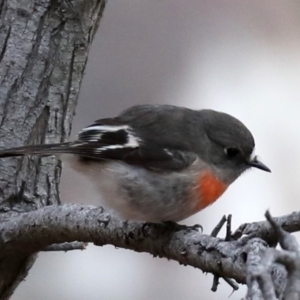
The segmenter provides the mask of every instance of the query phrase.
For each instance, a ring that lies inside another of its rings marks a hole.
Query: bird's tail
[[[72,142],[67,142],[63,143],[50,144],[38,145],[31,145],[13,148],[2,150],[0,150],[0,158],[17,156],[36,155],[45,155],[45,156],[62,153],[73,153],[72,149]]]

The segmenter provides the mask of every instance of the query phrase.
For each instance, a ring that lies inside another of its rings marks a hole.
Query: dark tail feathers
[[[51,155],[61,153],[73,153],[71,145],[74,143],[68,142],[64,143],[51,144],[37,145],[33,145],[25,146],[14,148],[2,150],[0,150],[0,158],[17,156],[36,155]]]

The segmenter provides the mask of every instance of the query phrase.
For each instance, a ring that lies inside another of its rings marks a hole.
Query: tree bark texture
[[[247,299],[299,299],[300,291],[300,253],[298,244],[289,233],[300,229],[300,213],[296,213],[273,220],[269,214],[268,221],[242,225],[233,235],[229,234],[225,240],[202,234],[195,229],[180,225],[171,227],[166,224],[144,224],[117,220],[103,209],[77,205],[55,205],[60,203],[58,187],[61,170],[60,163],[53,157],[43,158],[29,157],[0,160],[0,300],[8,299],[20,282],[24,279],[35,260],[37,251],[46,250],[84,249],[86,242],[92,242],[97,245],[109,244],[170,259],[193,266],[214,274],[217,282],[219,277],[234,278],[237,282],[246,283],[248,287]],[[62,142],[68,137],[89,49],[105,6],[105,0],[0,0],[0,148],[6,148],[29,144]],[[278,241],[284,251],[280,252],[272,248]]]
[[[6,148],[28,144],[49,143],[64,141],[69,135],[79,90],[85,67],[90,46],[105,6],[105,0],[72,1],[68,0],[0,0],[0,148]],[[59,196],[58,187],[61,170],[60,163],[53,157],[46,158],[29,157],[0,160],[0,223],[21,213],[35,210],[44,206],[59,203]],[[0,299],[8,299],[21,280],[23,280],[35,260],[35,255],[29,255],[20,249],[9,254],[0,251]]]
[[[276,218],[272,218],[269,212],[265,214],[267,221],[241,225],[232,236],[231,229],[231,217],[224,217],[209,236],[199,231],[199,226],[190,227],[173,223],[158,223],[154,224],[120,220],[101,207],[86,206],[75,204],[62,204],[49,206],[13,217],[0,224],[0,248],[7,253],[25,252],[29,255],[41,251],[65,251],[85,248],[87,243],[91,242],[98,246],[111,245],[140,252],[147,252],[156,257],[161,257],[174,260],[184,265],[189,265],[207,272],[214,274],[212,290],[216,292],[220,276],[234,289],[239,289],[236,282],[247,284],[248,288],[246,299],[253,300],[300,299],[300,247],[296,239],[290,232],[298,231],[300,227],[300,212]],[[224,219],[227,223],[225,239],[215,237],[224,224]],[[278,241],[282,250],[274,248]]]

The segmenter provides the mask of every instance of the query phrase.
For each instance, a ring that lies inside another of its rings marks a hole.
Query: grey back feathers
[[[197,158],[221,168],[233,167],[240,168],[239,172],[248,167],[247,163],[254,147],[254,140],[250,132],[241,122],[229,115],[211,110],[203,110],[197,111],[186,108],[169,105],[140,105],[129,108],[115,118],[100,119],[80,132],[76,141],[62,144],[27,146],[0,151],[0,157],[34,154],[51,155],[55,153],[67,153],[76,154],[88,160],[95,160],[100,162],[106,160],[119,160],[131,164],[158,171],[171,170],[181,170],[191,165]],[[226,151],[227,147],[239,152],[235,157],[230,157]]]
[[[192,162],[196,155],[206,162],[216,165],[216,167],[231,168],[240,168],[240,172],[249,167],[248,163],[255,146],[253,136],[243,123],[230,115],[212,110],[203,110],[197,111],[186,108],[167,105],[143,105],[130,108],[120,115],[120,120],[131,126],[136,134],[141,138],[141,148],[145,147],[154,146],[160,149],[167,149],[171,152],[175,150],[184,153],[183,157],[188,157],[190,160],[181,166],[183,167],[187,164]],[[228,148],[238,151],[236,157],[228,157],[225,150]]]

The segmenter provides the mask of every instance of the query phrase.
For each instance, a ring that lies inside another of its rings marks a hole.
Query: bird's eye
[[[237,156],[240,152],[239,149],[231,147],[227,147],[229,148],[225,148],[224,150],[226,154],[229,158],[233,158]]]

